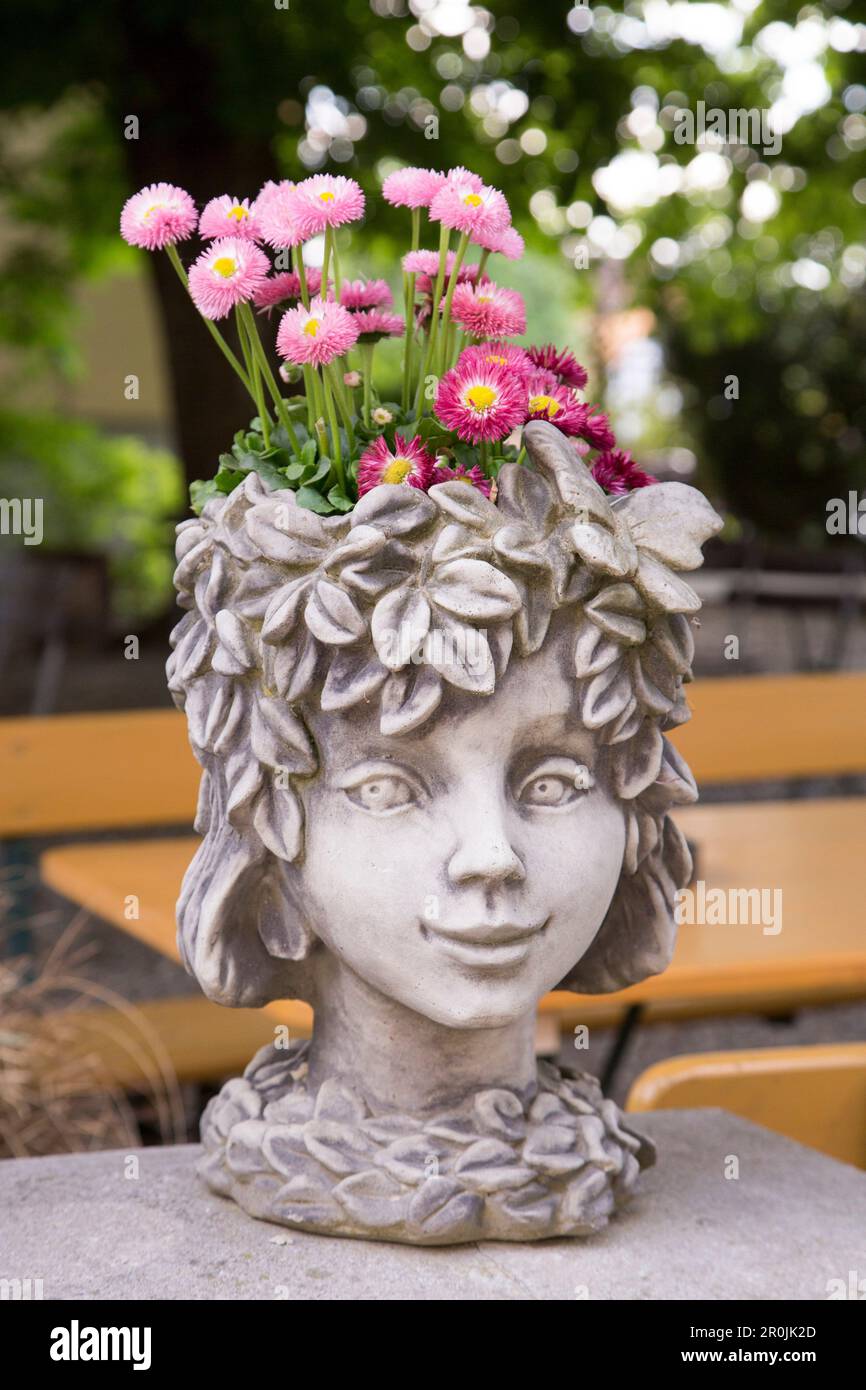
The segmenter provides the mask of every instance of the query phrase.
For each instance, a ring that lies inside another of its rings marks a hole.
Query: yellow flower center
[[[498,392],[488,385],[480,384],[471,387],[465,392],[464,401],[475,411],[480,413],[494,405],[498,398]]]
[[[464,483],[472,487],[474,486],[473,480],[465,475],[459,475],[449,480],[450,481],[455,481]]]
[[[216,258],[212,265],[212,270],[217,274],[226,279],[231,278],[235,273],[237,268],[236,261],[230,256]]]
[[[508,362],[507,358],[503,356],[499,356],[491,354],[486,354],[484,360],[488,362],[503,366],[507,366]]]
[[[492,302],[492,296],[482,296],[477,296],[477,302],[480,304],[486,304]]]
[[[321,325],[319,321],[314,318],[310,318],[304,326],[303,332],[309,336],[314,337],[316,336]]]
[[[232,208],[228,214],[228,218],[239,222],[248,217],[248,210],[239,205],[237,205]]]
[[[383,472],[382,477],[382,483],[402,484],[413,469],[412,461],[406,458],[398,457],[393,459]]]
[[[148,207],[143,216],[143,220],[147,220],[151,215],[154,212],[161,209],[166,206],[163,202],[158,202]]]
[[[325,203],[330,203],[334,201],[335,196],[333,192],[328,190],[320,192],[319,196],[320,200]]]
[[[553,418],[562,408],[561,404],[551,397],[547,395],[538,395],[530,398],[529,404],[530,412],[534,414],[541,413],[545,413],[549,418]]]
[[[481,205],[483,200],[480,195],[474,192],[471,192],[464,196],[463,203],[467,206],[477,207]]]

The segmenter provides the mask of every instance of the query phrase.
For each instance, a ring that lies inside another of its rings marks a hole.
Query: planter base
[[[307,1041],[276,1055],[272,1044],[260,1049],[242,1077],[228,1082],[208,1106],[200,1126],[205,1152],[197,1171],[212,1190],[235,1200],[250,1216],[317,1233],[443,1246],[483,1239],[519,1241],[592,1234],[603,1228],[614,1210],[628,1200],[640,1171],[655,1162],[654,1146],[626,1128],[616,1105],[603,1097],[596,1078],[540,1062],[537,1087],[528,1098],[506,1088],[474,1090],[457,1106],[421,1117],[393,1113],[374,1115],[361,1097],[337,1081],[327,1080],[317,1091],[308,1089]]]

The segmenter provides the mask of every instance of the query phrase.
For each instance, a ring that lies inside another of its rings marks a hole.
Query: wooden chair
[[[849,1164],[866,1169],[866,1042],[709,1053],[671,1057],[646,1069],[632,1085],[625,1108],[629,1112],[686,1108],[722,1108]]]

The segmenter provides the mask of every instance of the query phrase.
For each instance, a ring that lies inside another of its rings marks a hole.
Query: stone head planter
[[[701,564],[701,545],[722,523],[693,488],[670,482],[608,499],[562,434],[546,422],[524,429],[531,466],[504,465],[495,503],[462,481],[446,482],[424,492],[398,484],[377,486],[345,517],[321,518],[251,474],[240,488],[179,527],[177,585],[186,614],[176,629],[168,676],[203,771],[197,826],[204,840],[185,877],[178,913],[182,958],[211,1000],[246,1007],[289,996],[310,1001],[316,1014],[312,1041],[267,1047],[210,1104],[202,1122],[204,1181],[257,1216],[312,1231],[427,1244],[588,1234],[602,1227],[652,1158],[651,1146],[632,1132],[592,1077],[535,1061],[535,1004],[551,988],[605,993],[665,969],[674,945],[673,895],[690,877],[689,853],[667,811],[696,797],[695,782],[663,732],[689,717],[681,687],[690,677],[697,596],[680,575]]]

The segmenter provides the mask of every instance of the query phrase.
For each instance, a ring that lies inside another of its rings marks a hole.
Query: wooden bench
[[[723,1108],[842,1161],[866,1169],[866,1042],[710,1053],[672,1057],[648,1068],[633,1084],[625,1107],[629,1112],[668,1109]]]

